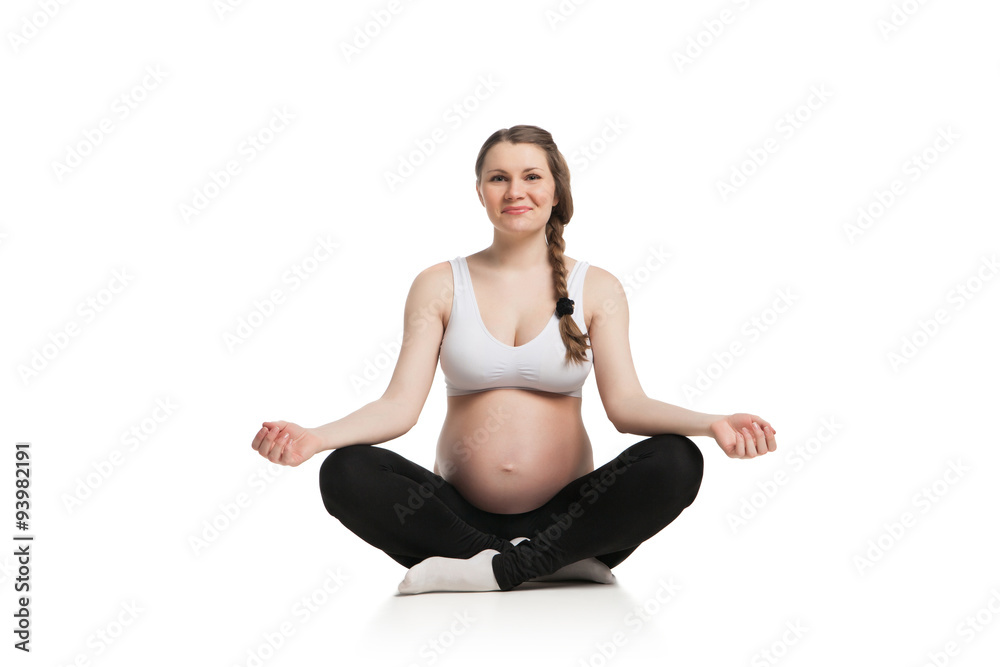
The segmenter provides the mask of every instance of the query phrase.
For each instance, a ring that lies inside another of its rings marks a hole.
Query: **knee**
[[[679,498],[685,507],[693,503],[700,489],[704,471],[704,457],[698,446],[688,437],[677,434],[661,434],[653,437],[659,461],[659,473],[664,481],[664,487],[674,498]]]
[[[324,506],[331,515],[337,516],[343,498],[352,493],[352,482],[360,481],[368,477],[365,473],[365,469],[370,466],[377,452],[372,452],[375,448],[368,445],[353,445],[335,449],[328,455],[319,468],[319,486]]]
[[[364,448],[360,446],[350,446],[332,450],[320,466],[319,473],[321,486],[326,486],[327,482],[331,482],[350,476],[352,472],[356,472],[364,457],[357,455],[361,452],[352,451]]]

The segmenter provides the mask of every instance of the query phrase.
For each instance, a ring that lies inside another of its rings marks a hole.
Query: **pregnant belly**
[[[497,389],[468,395],[448,397],[448,412],[438,441],[434,471],[453,485],[472,504],[486,511],[501,514],[523,513],[540,507],[568,483],[594,469],[592,448],[580,415],[581,398],[519,389]]]

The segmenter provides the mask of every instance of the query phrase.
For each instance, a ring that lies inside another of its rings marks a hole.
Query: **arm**
[[[640,385],[631,355],[628,332],[629,316],[627,298],[620,282],[613,274],[592,265],[587,274],[587,296],[596,302],[588,330],[594,359],[594,369],[599,392],[609,418],[619,432],[641,435],[655,435],[663,433],[674,433],[682,435],[711,435],[710,425],[723,417],[718,415],[697,412],[649,398]]]
[[[438,362],[440,347],[443,336],[443,322],[441,314],[445,296],[452,291],[450,263],[443,262],[422,271],[413,281],[406,302],[404,312],[404,332],[400,354],[388,386],[382,396],[343,418],[313,429],[320,438],[321,451],[356,444],[375,444],[394,439],[408,432],[416,423],[430,390]]]
[[[414,424],[413,420],[409,419],[401,406],[390,399],[382,397],[365,405],[354,412],[340,419],[312,429],[320,438],[319,451],[330,450],[353,444],[377,444],[394,439],[408,432]]]
[[[643,393],[642,394],[622,401],[615,425],[619,432],[640,435],[655,435],[665,433],[673,433],[688,436],[712,436],[710,425],[721,419],[725,419],[725,415],[720,415],[697,412],[650,398]]]
[[[438,361],[443,332],[442,310],[445,297],[453,290],[450,264],[444,261],[421,272],[414,281],[407,298],[404,315],[404,333],[400,354],[388,387],[382,396],[339,420],[314,428],[305,428],[287,421],[264,422],[252,442],[252,448],[272,462],[296,467],[318,452],[350,445],[375,444],[391,440],[409,431],[416,422],[429,393]]]
[[[592,272],[596,276],[595,285],[587,292],[588,298],[595,297],[598,305],[594,310],[588,331],[593,349],[594,369],[599,391],[609,418],[619,432],[643,435],[657,435],[663,433],[713,437],[727,455],[733,458],[750,458],[776,450],[775,429],[765,420],[754,414],[716,415],[696,412],[649,398],[640,386],[631,356],[628,338],[628,310],[626,296],[620,282],[612,274],[592,266],[588,272],[587,286]]]

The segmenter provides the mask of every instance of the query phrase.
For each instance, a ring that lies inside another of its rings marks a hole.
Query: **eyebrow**
[[[505,170],[501,169],[493,169],[486,172],[489,173],[496,172],[507,173]],[[531,167],[524,169],[523,172],[526,172],[534,170],[539,170],[542,168],[536,167]]]

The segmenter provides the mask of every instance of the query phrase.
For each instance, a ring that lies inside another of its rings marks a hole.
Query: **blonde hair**
[[[558,202],[553,208],[545,230],[549,260],[552,270],[555,298],[568,297],[567,274],[563,259],[565,244],[562,231],[568,225],[573,213],[573,205],[570,184],[570,173],[566,161],[548,131],[534,125],[517,125],[498,130],[489,137],[481,148],[475,164],[476,182],[479,187],[486,155],[490,148],[502,141],[514,144],[528,143],[536,145],[546,153],[549,169],[555,181],[555,192]],[[559,332],[566,348],[566,362],[582,363],[587,360],[586,351],[590,346],[587,333],[583,335],[572,316],[560,316],[559,321]]]

